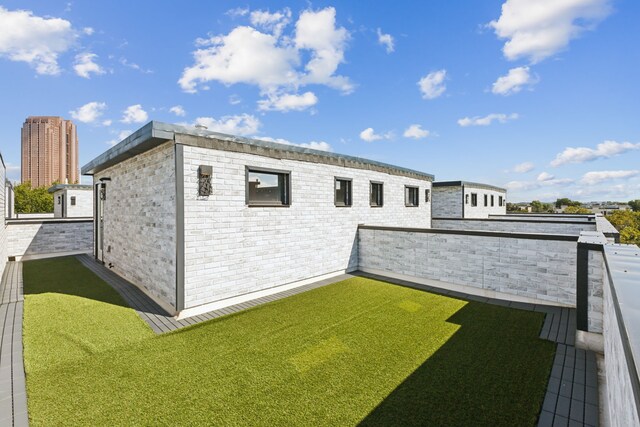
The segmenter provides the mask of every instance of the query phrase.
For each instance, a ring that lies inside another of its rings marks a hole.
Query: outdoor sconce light
[[[198,171],[198,196],[210,196],[212,192],[212,185],[211,181],[212,173],[212,166],[200,165]]]
[[[100,200],[106,200],[106,182],[110,182],[112,178],[108,177],[102,177],[104,178],[100,178],[101,186],[100,184],[99,196]]]

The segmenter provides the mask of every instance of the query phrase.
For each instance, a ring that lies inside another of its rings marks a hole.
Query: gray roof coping
[[[48,189],[48,193],[53,193],[57,191],[68,189],[83,190],[92,190],[92,186],[90,185],[74,184],[56,184],[52,186]]]
[[[456,187],[467,186],[477,188],[488,189],[506,193],[508,191],[504,188],[503,188],[487,184],[468,181],[441,181],[437,182],[433,182],[432,185],[434,187]]]
[[[165,123],[156,121],[151,121],[113,147],[83,166],[81,171],[82,175],[92,175],[134,156],[149,150],[165,142],[175,140],[175,134],[186,135],[242,144],[264,148],[314,156],[318,158],[337,159],[364,164],[402,173],[417,175],[433,182],[434,175],[410,169],[353,156],[339,154],[297,146],[225,134],[198,128]]]

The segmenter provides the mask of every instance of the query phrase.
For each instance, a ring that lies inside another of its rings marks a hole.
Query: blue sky
[[[639,2],[630,0],[520,0],[451,2],[446,0],[422,2],[297,2],[265,1],[245,2],[125,2],[5,1],[0,3],[0,65],[2,92],[0,123],[5,131],[0,148],[12,179],[19,179],[20,127],[28,115],[60,115],[78,124],[81,166],[150,120],[192,125],[201,122],[211,130],[294,143],[377,160],[435,174],[437,180],[470,180],[508,187],[510,201],[568,197],[580,200],[625,200],[640,198],[640,87],[637,82],[640,54]]]

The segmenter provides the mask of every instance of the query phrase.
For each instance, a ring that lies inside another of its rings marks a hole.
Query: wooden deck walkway
[[[23,301],[22,272],[22,264],[18,262],[7,262],[0,285],[0,426],[28,426],[26,387],[23,358],[22,335]]]

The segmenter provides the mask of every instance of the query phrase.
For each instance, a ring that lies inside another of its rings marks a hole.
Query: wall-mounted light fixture
[[[212,177],[212,166],[208,165],[200,165],[198,171],[198,196],[210,196],[212,192],[212,185],[211,181]]]

